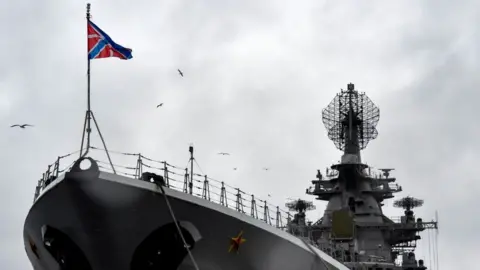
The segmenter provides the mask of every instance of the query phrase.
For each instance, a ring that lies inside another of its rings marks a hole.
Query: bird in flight
[[[33,125],[28,124],[24,124],[20,125],[18,124],[14,124],[16,125],[12,125],[11,128],[15,127],[19,127],[23,129],[25,129],[27,127],[33,127]]]
[[[229,153],[221,152],[217,154],[221,155],[231,155]]]
[[[237,170],[236,166],[234,169],[233,167],[233,170]]]
[[[184,76],[182,71],[179,69],[177,69],[181,77],[183,77]]]
[[[162,105],[163,107],[163,103],[161,103],[157,105],[157,108],[161,107]]]
[[[265,167],[262,169],[268,171],[270,169]]]

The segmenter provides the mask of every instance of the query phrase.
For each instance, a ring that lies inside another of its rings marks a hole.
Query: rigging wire
[[[432,262],[432,237],[431,235],[432,233],[429,229],[427,232],[428,249],[429,263],[429,267],[433,267]],[[434,268],[432,269],[434,270]]]
[[[123,155],[137,155],[139,154],[124,152],[112,150],[107,150],[111,153]],[[91,149],[101,151],[107,151],[106,149],[92,146],[90,146]]]
[[[78,153],[83,150],[86,150],[84,149],[80,149],[82,150],[77,150],[68,154],[61,156],[57,157],[60,159],[62,159],[70,156],[74,154]]]
[[[170,204],[169,200],[161,183],[155,181],[156,186],[159,187],[167,205],[170,215],[172,218],[174,222],[178,232],[181,238],[185,248],[187,251],[192,262],[193,263],[196,270],[200,270],[193,256],[187,243],[180,227],[176,218],[173,210]]]
[[[436,246],[435,237],[433,237],[433,232],[432,234],[432,249],[433,261],[434,269],[436,270],[438,269],[436,261],[436,255],[435,257],[437,247]]]
[[[438,228],[437,231],[435,235],[435,264],[437,268],[435,269],[438,270],[440,269],[440,266],[438,264]]]
[[[201,173],[205,175],[203,171],[200,166],[196,160],[197,159],[193,159],[193,161],[194,161],[201,172]]]
[[[191,160],[191,158],[189,158],[185,166],[185,168],[188,168],[188,166]]]

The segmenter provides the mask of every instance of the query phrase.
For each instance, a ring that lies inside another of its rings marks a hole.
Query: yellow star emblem
[[[243,231],[239,231],[241,232],[238,235],[238,236],[231,238],[230,243],[229,253],[233,251],[239,252],[239,248],[242,243],[246,242],[246,239],[241,235],[243,235]]]

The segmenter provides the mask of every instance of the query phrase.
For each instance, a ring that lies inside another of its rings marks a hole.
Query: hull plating
[[[58,262],[71,265],[67,269],[80,269],[79,260],[85,259],[88,264],[81,267],[95,270],[129,270],[158,269],[148,267],[149,264],[161,264],[161,269],[176,269],[185,270],[194,269],[192,264],[176,234],[173,221],[161,192],[155,184],[102,172],[97,173],[71,172],[53,182],[32,207],[25,222],[24,233],[25,248],[35,270],[61,269]],[[331,269],[348,269],[316,249],[312,250],[298,238],[234,210],[193,196],[165,188],[168,197],[176,217],[185,233],[195,260],[201,270],[218,270],[229,269],[234,270],[263,269],[288,270],[327,269],[317,255],[321,256]],[[57,240],[57,243],[67,243],[69,252],[77,254],[72,265],[72,259],[47,250],[45,225],[52,231],[68,240]],[[241,245],[238,253],[229,253],[230,239],[238,235],[241,230],[246,241]]]

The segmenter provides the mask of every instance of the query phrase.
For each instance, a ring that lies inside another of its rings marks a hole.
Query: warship
[[[84,132],[87,136],[87,146],[78,151],[59,157],[48,168],[36,185],[33,204],[24,223],[24,243],[27,256],[35,270],[65,269],[102,270],[192,269],[211,270],[235,269],[242,270],[256,269],[267,270],[344,269],[389,270],[427,269],[424,260],[416,259],[415,248],[421,232],[428,229],[438,229],[436,221],[427,222],[415,217],[413,209],[422,205],[424,201],[406,196],[393,204],[405,210],[400,219],[387,218],[382,211],[383,201],[394,197],[394,193],[402,191],[390,174],[392,169],[375,170],[362,162],[360,153],[378,133],[375,127],[379,119],[379,110],[365,94],[357,91],[353,84],[348,84],[347,90],[341,90],[322,113],[328,136],[343,153],[340,163],[327,168],[324,175],[317,169],[316,178],[305,193],[328,203],[322,218],[314,223],[306,220],[306,211],[316,209],[312,202],[300,199],[287,202],[285,210],[238,188],[194,171],[194,147],[189,147],[189,163],[185,168],[147,157],[139,153],[128,153],[108,150],[90,108],[87,112]],[[103,148],[90,145],[90,119],[93,119],[103,144]],[[128,165],[113,164],[110,154]],[[109,161],[103,161],[97,155],[106,152]],[[433,262],[438,266],[438,254],[434,254]]]

